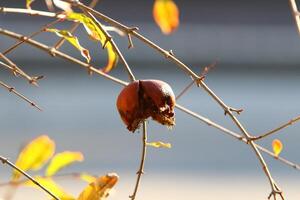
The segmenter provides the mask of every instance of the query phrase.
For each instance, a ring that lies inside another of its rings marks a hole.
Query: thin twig
[[[44,11],[30,9],[16,8],[12,8],[0,7],[0,12],[5,13],[12,13],[25,14],[29,14],[31,16],[41,16],[64,19],[66,16],[65,14],[61,13],[56,13]]]
[[[48,23],[41,28],[37,31],[28,36],[24,36],[23,40],[17,42],[13,45],[3,52],[3,55],[5,55],[12,51],[25,42],[25,40],[30,39],[28,38],[32,38],[45,31],[45,29],[46,29],[54,25],[62,20],[63,19],[58,19],[50,23]]]
[[[205,66],[200,75],[200,77],[204,77],[202,78],[204,79],[206,75],[210,70],[216,66],[217,62],[216,60],[215,62],[214,62],[211,64],[207,66]],[[176,101],[177,100],[187,92],[196,81],[194,80],[190,82],[176,97]]]
[[[31,176],[21,169],[19,168],[7,159],[7,158],[0,156],[0,160],[3,164],[7,164],[8,165],[22,174],[26,177],[36,185],[47,193],[52,197],[57,200],[59,200],[59,198],[54,194],[46,188],[43,186]]]
[[[294,18],[298,33],[299,35],[300,33],[300,19],[299,12],[297,6],[296,0],[289,0],[289,3],[291,10],[293,18]]]
[[[83,176],[81,175],[85,173],[72,172],[72,173],[57,174],[50,176],[40,176],[38,177],[45,178],[51,178],[60,179],[71,178],[80,179],[82,180],[81,176]],[[11,181],[7,182],[0,183],[0,187],[8,186],[13,184],[14,185],[19,185],[24,183],[28,181],[27,179],[20,179],[22,180],[15,181],[12,183]],[[97,177],[96,175],[92,175],[90,176]]]
[[[142,144],[142,152],[141,156],[140,165],[137,174],[137,178],[136,183],[133,194],[128,197],[133,200],[137,197],[136,196],[139,186],[142,174],[144,174],[144,165],[146,157],[147,143],[147,123],[145,119],[143,122],[143,127]]]
[[[300,116],[297,117],[292,119],[286,123],[270,131],[259,136],[254,137],[250,140],[255,140],[253,141],[259,140],[266,137],[278,132],[279,131],[289,126],[290,126],[296,122],[298,122],[300,120]]]
[[[0,54],[0,58],[2,58],[7,64],[4,63],[0,61],[0,64],[11,71],[15,76],[19,75],[26,79],[29,83],[34,85],[37,86],[37,81],[42,78],[44,77],[42,76],[32,77],[30,76],[26,73],[13,62],[6,56],[1,53]]]
[[[189,115],[205,123],[209,126],[211,126],[232,137],[247,144],[248,144],[248,141],[242,136],[237,133],[230,130],[216,123],[205,117],[201,116],[201,115],[190,110],[178,104],[176,104],[176,108]],[[263,152],[277,160],[281,161],[282,163],[287,165],[295,169],[300,170],[300,165],[294,163],[284,158],[276,156],[274,153],[257,144],[256,143],[257,148]]]
[[[8,90],[8,91],[13,93],[22,99],[27,102],[32,106],[41,111],[43,110],[38,106],[38,105],[22,94],[15,90],[15,88],[8,85],[1,81],[0,82],[0,86],[1,86]]]

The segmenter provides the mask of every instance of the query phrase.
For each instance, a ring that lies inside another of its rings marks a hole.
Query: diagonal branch
[[[1,52],[0,54],[0,58],[1,58],[7,63],[4,63],[0,61],[0,65],[10,70],[15,75],[19,75],[26,79],[29,83],[34,85],[37,86],[37,81],[42,78],[44,77],[42,76],[32,77],[30,76],[21,69],[13,62],[3,54]]]
[[[279,131],[292,125],[300,120],[300,116],[297,117],[292,119],[286,123],[270,131],[259,136],[254,137],[250,140],[255,140],[253,141],[259,140],[266,137],[278,132]]]
[[[300,34],[300,19],[299,12],[297,6],[296,0],[289,0],[289,3],[291,10],[293,18],[294,18],[298,33]]]
[[[56,200],[59,200],[59,198],[54,194],[46,188],[43,186],[31,176],[21,169],[19,168],[7,159],[7,158],[0,156],[0,160],[3,164],[7,164],[8,165],[22,174],[36,185],[47,193],[53,198]]]
[[[15,88],[8,85],[1,81],[0,82],[0,86],[1,86],[8,90],[8,91],[13,93],[22,99],[27,102],[32,106],[41,111],[43,110],[38,106],[38,105],[22,94],[15,90]]]

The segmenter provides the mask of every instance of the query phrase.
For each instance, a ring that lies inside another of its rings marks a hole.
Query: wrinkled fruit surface
[[[134,132],[139,126],[142,121],[150,117],[156,121],[163,125],[171,126],[175,125],[175,115],[174,111],[175,103],[175,96],[170,86],[166,83],[162,81],[158,80],[137,80],[124,87],[120,93],[117,100],[117,107],[120,115],[123,121],[126,125],[128,130]]]

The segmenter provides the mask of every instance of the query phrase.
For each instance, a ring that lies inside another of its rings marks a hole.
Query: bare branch
[[[1,81],[0,82],[0,86],[1,86],[8,90],[8,91],[13,93],[22,99],[27,102],[32,106],[38,109],[38,110],[42,111],[42,110],[38,105],[22,94],[16,91],[15,88],[8,85]]]
[[[54,194],[46,188],[43,186],[31,176],[21,169],[19,168],[7,159],[7,158],[0,156],[0,160],[3,164],[7,164],[8,165],[22,174],[31,181],[37,186],[43,190],[47,193],[53,198],[57,200],[59,200],[59,198]]]
[[[256,137],[254,137],[251,139],[255,141],[258,140],[259,140],[266,137],[278,132],[283,129],[288,127],[289,126],[290,126],[299,121],[300,120],[300,116],[297,117],[292,119],[286,123],[268,132]]]
[[[139,186],[142,174],[144,174],[144,165],[146,157],[147,143],[147,123],[145,119],[143,122],[143,127],[142,144],[142,151],[140,165],[139,169],[137,173],[137,178],[136,183],[133,194],[128,197],[132,199],[133,200],[135,200],[136,196]]]
[[[0,64],[11,71],[15,76],[19,75],[26,79],[29,83],[34,85],[37,86],[37,81],[42,78],[44,77],[42,76],[32,77],[27,74],[22,70],[13,62],[4,55],[1,52],[0,54],[0,58],[2,58],[7,64],[4,63],[0,61]]]
[[[294,18],[298,33],[299,35],[300,33],[300,19],[299,12],[297,6],[296,0],[289,0],[289,3],[291,10],[293,18]]]
[[[5,55],[14,50],[18,47],[25,42],[25,40],[30,39],[28,38],[32,38],[45,31],[45,29],[46,29],[54,25],[62,20],[63,19],[58,19],[54,21],[45,25],[37,31],[26,37],[25,35],[23,39],[23,40],[21,40],[3,52],[3,55]]]
[[[211,126],[232,137],[247,144],[248,144],[248,141],[242,136],[237,133],[230,130],[214,122],[209,119],[198,114],[178,104],[176,104],[176,108],[193,117],[205,123],[209,126]],[[276,160],[278,160],[287,165],[295,169],[300,170],[300,165],[294,163],[284,158],[276,156],[273,152],[268,150],[261,146],[257,144],[256,143],[257,148],[268,155],[272,157]]]

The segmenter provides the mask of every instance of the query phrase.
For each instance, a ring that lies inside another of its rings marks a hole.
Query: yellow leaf
[[[165,34],[169,34],[173,32],[179,25],[179,10],[177,6],[173,0],[155,0],[153,8],[153,16],[155,21],[160,28],[163,33]]]
[[[26,7],[27,9],[31,9],[31,4],[36,0],[26,0]]]
[[[88,50],[82,47],[79,42],[78,38],[73,35],[73,34],[66,30],[48,29],[46,29],[46,31],[55,33],[56,35],[65,39],[76,48],[80,51],[82,56],[86,59],[88,63],[90,62],[91,58]]]
[[[87,182],[90,183],[94,182],[98,179],[95,177],[85,173],[81,173],[80,175],[80,179],[82,179],[82,180]]]
[[[118,60],[118,56],[115,51],[110,41],[109,40],[98,26],[92,19],[85,15],[81,13],[77,13],[73,12],[71,13],[67,13],[67,18],[68,20],[80,22],[84,27],[91,38],[93,39],[101,42],[102,48],[103,46],[107,49],[108,55],[108,61],[107,65],[103,68],[103,71],[107,73],[108,72],[116,66]]]
[[[275,139],[274,141],[273,139],[272,145],[274,154],[276,155],[274,156],[279,156],[280,152],[281,153],[283,146],[283,145],[279,139]]]
[[[20,153],[16,162],[16,166],[25,171],[32,170],[37,170],[41,168],[53,155],[55,151],[55,143],[48,136],[44,135],[37,137],[24,147]],[[14,170],[12,179],[15,180],[19,179],[21,175],[18,171]]]
[[[104,176],[100,177],[95,181],[91,183],[82,191],[77,200],[103,200],[107,198],[109,194],[109,192],[117,182],[119,177],[118,176],[117,174],[113,173],[112,174],[108,174]]]
[[[147,143],[147,145],[152,147],[159,148],[170,148],[173,146],[169,143],[165,143],[160,141],[155,142]]]
[[[46,176],[52,176],[58,172],[58,171],[74,162],[79,161],[83,161],[84,157],[81,152],[76,152],[64,151],[66,152],[59,153],[54,156],[51,161],[46,170]]]
[[[38,176],[33,178],[44,187],[50,191],[61,200],[75,200],[75,198],[71,195],[67,193],[58,185],[52,180],[54,179],[48,178],[50,177],[46,178]],[[41,189],[31,181],[29,180],[24,183],[25,186],[34,187],[38,189]]]

